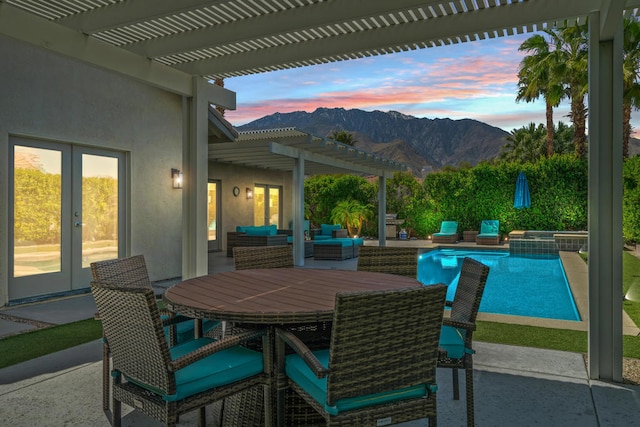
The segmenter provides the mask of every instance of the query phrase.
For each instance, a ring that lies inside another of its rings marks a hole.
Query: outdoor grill
[[[403,219],[397,219],[397,214],[387,213],[385,216],[386,230],[385,234],[386,238],[397,238],[397,226],[403,224],[405,220]]]

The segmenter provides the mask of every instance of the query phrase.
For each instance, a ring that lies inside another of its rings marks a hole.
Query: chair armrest
[[[279,329],[276,329],[276,337],[288,345],[296,352],[315,374],[317,378],[325,378],[329,372],[327,368],[325,368],[305,344],[291,332]]]
[[[474,323],[460,321],[456,321],[449,318],[444,318],[443,321],[443,325],[463,329],[470,331],[475,331],[476,329],[476,324]]]
[[[346,238],[348,237],[348,233],[347,229],[340,229],[338,230],[332,230],[332,238]]]
[[[223,339],[213,342],[183,356],[170,362],[169,369],[175,372],[197,361],[210,355],[228,348],[234,347],[244,342],[258,338],[266,335],[266,330],[253,330],[227,337]]]

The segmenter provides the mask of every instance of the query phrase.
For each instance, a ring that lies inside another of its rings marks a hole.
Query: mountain
[[[463,163],[475,165],[481,161],[496,157],[509,134],[503,130],[475,120],[467,119],[458,120],[418,118],[393,111],[386,112],[378,111],[368,112],[356,109],[347,110],[342,108],[319,108],[311,113],[300,111],[289,113],[276,113],[236,128],[240,131],[293,127],[318,136],[327,136],[335,130],[339,131],[343,130],[353,134],[356,141],[356,147],[402,162],[410,166],[415,174],[420,176],[422,172],[440,169],[448,165],[457,166]]]

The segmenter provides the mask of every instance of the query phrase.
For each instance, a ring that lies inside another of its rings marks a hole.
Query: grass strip
[[[477,321],[477,328],[473,336],[474,341],[480,341],[492,343],[547,349],[580,353],[588,353],[588,333],[584,331],[578,331],[548,328],[524,325],[507,324],[494,322]],[[632,336],[623,336],[623,356],[633,358],[640,359],[640,338]]]
[[[93,319],[89,319],[81,321],[45,328],[0,339],[0,369],[45,355],[89,342],[102,337],[102,327],[101,322]]]

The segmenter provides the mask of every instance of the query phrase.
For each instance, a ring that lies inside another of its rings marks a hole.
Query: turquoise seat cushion
[[[430,385],[420,385],[408,388],[342,399],[336,402],[333,406],[329,406],[327,402],[327,378],[318,379],[312,371],[299,355],[293,354],[286,357],[285,367],[285,371],[288,377],[295,382],[323,407],[330,415],[337,415],[342,412],[395,401],[414,398],[420,398],[428,396],[430,392],[435,392],[437,388],[436,384]],[[313,352],[323,366],[327,367],[329,358],[329,350],[318,350]]]
[[[293,242],[293,236],[287,236],[287,242],[288,244],[292,244]]]
[[[164,394],[154,388],[129,378],[128,379],[144,388],[160,395],[166,401],[177,401],[209,389],[225,385],[259,374],[264,371],[262,353],[239,346],[235,346],[210,355],[180,370],[175,373],[176,387],[176,393],[172,395]],[[170,353],[172,360],[176,359],[214,341],[208,338],[200,338],[171,348]]]
[[[353,245],[353,239],[345,238],[336,238],[334,239],[326,239],[314,242],[315,245],[331,245],[347,247]]]
[[[499,230],[499,220],[482,220],[481,225],[479,236],[485,235],[485,236],[489,237],[493,236],[494,237],[498,234]]]
[[[273,225],[257,226],[249,226],[243,227],[245,235],[254,236],[269,236],[277,234],[277,227],[274,223]]]
[[[321,224],[321,234],[327,236],[331,237],[334,230],[340,230],[342,225],[338,224],[334,224],[336,225],[330,224]]]
[[[439,347],[447,351],[447,355],[451,358],[458,359],[463,357],[465,353],[473,353],[472,349],[466,349],[464,343],[466,332],[465,330],[449,326],[442,326],[439,342]]]
[[[442,221],[440,230],[438,233],[434,233],[434,235],[439,236],[452,235],[457,233],[457,230],[458,226],[457,221]]]
[[[361,246],[364,245],[364,239],[355,237],[350,239],[352,240],[354,246],[359,245]]]
[[[316,234],[313,240],[316,241],[331,240],[332,238],[332,236],[330,235]]]

